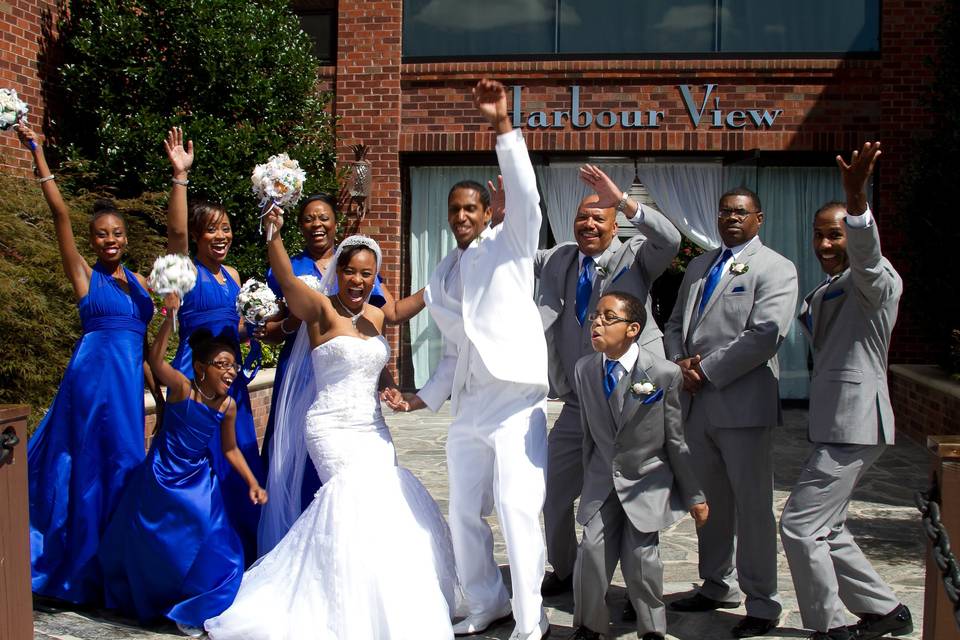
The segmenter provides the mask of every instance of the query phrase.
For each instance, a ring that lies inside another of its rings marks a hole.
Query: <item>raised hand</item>
[[[595,191],[600,199],[593,206],[599,209],[613,208],[618,204],[622,196],[623,191],[600,169],[594,165],[586,164],[579,171],[580,179],[588,186]]]
[[[30,142],[34,142],[38,147],[40,143],[39,137],[33,129],[22,120],[14,125],[17,135],[22,144],[28,148],[34,149]]]
[[[853,151],[850,163],[846,163],[841,155],[837,155],[836,161],[840,171],[843,187],[847,197],[848,205],[848,213],[855,215],[862,214],[866,207],[866,187],[877,160],[881,154],[881,142],[865,142],[860,152]]]
[[[278,233],[282,227],[284,222],[282,209],[273,203],[268,210],[264,213],[262,222],[264,231],[267,236],[267,241],[270,242],[270,229],[273,228],[273,237],[279,237]]]
[[[168,132],[167,138],[164,142],[164,147],[173,169],[175,177],[183,178],[189,171],[192,166],[194,159],[194,153],[192,140],[188,140],[184,146],[182,128],[178,127],[173,127]]]
[[[486,78],[479,81],[473,91],[474,102],[480,112],[496,131],[499,134],[507,133],[513,129],[507,111],[507,100],[505,87],[500,82]]]
[[[498,225],[503,221],[505,214],[505,194],[502,175],[498,175],[498,186],[494,186],[493,182],[488,180],[487,186],[490,193],[492,214],[490,225],[492,228]]]

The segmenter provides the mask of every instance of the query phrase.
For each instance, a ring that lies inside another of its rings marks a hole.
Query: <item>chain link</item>
[[[915,503],[922,516],[921,521],[922,527],[931,542],[933,559],[941,573],[945,592],[953,607],[956,624],[960,627],[960,567],[954,554],[951,549],[949,536],[940,519],[940,489],[935,478],[933,484],[927,492],[915,492]]]

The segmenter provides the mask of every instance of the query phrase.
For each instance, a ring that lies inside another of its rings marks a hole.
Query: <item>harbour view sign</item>
[[[538,129],[564,129],[568,124],[577,129],[584,129],[595,126],[604,130],[619,126],[625,129],[660,129],[666,112],[657,109],[603,110],[596,112],[580,109],[581,86],[571,85],[571,105],[569,110],[540,111],[524,112],[522,108],[522,85],[512,85],[513,126],[517,128]],[[703,97],[698,99],[694,94],[699,92],[687,84],[676,85],[686,113],[694,128],[705,127],[716,129],[769,129],[783,112],[782,109],[761,109],[757,107],[740,107],[729,109],[721,103],[721,98],[715,94],[716,84],[703,85]]]

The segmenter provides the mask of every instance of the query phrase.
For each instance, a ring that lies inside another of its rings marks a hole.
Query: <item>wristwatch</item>
[[[623,192],[621,198],[618,203],[615,210],[618,214],[623,212],[627,201],[629,196],[627,192]]]

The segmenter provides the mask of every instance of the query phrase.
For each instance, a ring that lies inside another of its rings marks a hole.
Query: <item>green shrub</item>
[[[63,63],[59,68],[64,105],[69,105],[58,117],[57,142],[74,178],[91,190],[106,184],[128,198],[146,191],[168,191],[170,171],[161,143],[169,126],[180,125],[195,143],[196,159],[190,178],[190,196],[222,202],[233,216],[235,235],[231,261],[245,277],[262,274],[266,267],[262,240],[257,236],[258,213],[249,178],[254,165],[283,150],[299,161],[309,176],[305,190],[337,192],[332,119],[325,109],[329,97],[315,92],[317,64],[311,45],[285,0],[71,0],[58,28]]]

